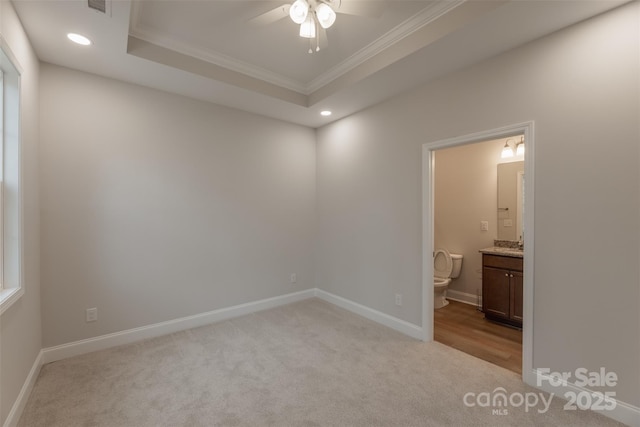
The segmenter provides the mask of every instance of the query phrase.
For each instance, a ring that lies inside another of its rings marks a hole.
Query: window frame
[[[2,171],[0,171],[0,304],[3,300],[1,294],[5,290],[4,277],[4,182],[2,178]],[[3,148],[2,142],[0,140],[0,150],[4,149]]]
[[[4,38],[0,34],[0,70],[2,74],[0,96],[1,137],[0,152],[0,254],[0,316],[25,294],[23,259],[23,215],[21,150],[22,152],[21,131],[21,75],[23,70]],[[7,165],[10,165],[11,189],[7,191],[8,174]],[[10,221],[11,229],[7,235],[6,221]]]
[[[4,283],[4,190],[4,141],[5,137],[4,132],[4,73],[0,63],[0,296],[5,288]],[[3,57],[0,61],[3,61]]]

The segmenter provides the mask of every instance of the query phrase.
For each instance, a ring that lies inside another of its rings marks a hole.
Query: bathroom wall
[[[478,250],[492,245],[497,235],[497,165],[501,160],[500,156],[505,140],[501,139],[438,150],[435,154],[434,201],[434,248],[446,248],[449,252],[463,254],[463,264],[460,277],[452,282],[446,294],[450,297],[472,303],[478,303],[477,296],[481,291],[481,255]],[[482,231],[480,221],[489,221],[489,231]]]

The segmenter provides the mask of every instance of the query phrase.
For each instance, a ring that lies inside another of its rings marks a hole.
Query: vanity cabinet
[[[523,310],[523,258],[487,254],[483,254],[482,298],[483,310],[486,318],[522,328]]]

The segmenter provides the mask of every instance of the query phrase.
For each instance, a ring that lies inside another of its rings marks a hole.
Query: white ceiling
[[[342,11],[365,10],[368,16],[339,13],[335,25],[327,30],[328,42],[318,53],[308,54],[309,41],[298,36],[298,27],[282,12],[282,18],[267,24],[255,22],[251,19],[282,6],[287,0],[183,0],[109,1],[107,15],[89,9],[86,0],[14,0],[13,4],[40,59],[47,62],[147,86],[308,126],[317,127],[355,112],[442,75],[472,64],[622,4],[627,0],[577,1],[516,0],[512,1],[453,0],[437,1],[409,0],[342,0]],[[79,47],[65,39],[68,31],[87,35],[94,43],[89,47]],[[329,119],[318,115],[324,108],[334,112]]]
[[[281,11],[286,0],[264,1],[149,1],[133,3],[130,35],[167,47],[190,51],[213,62],[231,60],[229,66],[237,65],[260,70],[261,74],[275,74],[274,78],[290,84],[291,89],[305,91],[310,82],[329,71],[415,15],[421,10],[438,3],[421,1],[394,1],[392,7],[381,1],[344,0],[345,4],[354,3],[371,3],[380,6],[380,17],[371,17],[340,14],[330,31],[331,43],[317,53],[308,54],[309,40],[298,36],[299,25],[295,24],[285,13],[278,13],[282,18],[267,24],[251,24],[250,19],[275,8]]]

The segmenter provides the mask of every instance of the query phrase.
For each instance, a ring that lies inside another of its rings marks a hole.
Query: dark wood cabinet
[[[519,326],[522,326],[523,314],[523,276],[522,272],[511,271],[510,280],[510,319],[518,322]]]
[[[483,311],[486,318],[519,327],[522,327],[523,309],[523,259],[519,258],[487,254],[483,254],[482,298],[483,304]]]

